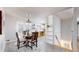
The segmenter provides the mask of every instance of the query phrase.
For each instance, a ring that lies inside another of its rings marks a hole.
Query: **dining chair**
[[[23,37],[21,33],[16,32],[17,41],[17,45],[18,49],[22,47],[25,47],[20,45],[22,44],[23,46],[26,41]]]
[[[37,44],[38,32],[32,32],[32,37],[30,42],[31,44],[31,49],[33,49],[33,46],[36,46],[37,48]]]

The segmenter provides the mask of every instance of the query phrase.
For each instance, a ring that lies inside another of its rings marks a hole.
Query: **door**
[[[0,9],[0,34],[2,34],[2,11]]]

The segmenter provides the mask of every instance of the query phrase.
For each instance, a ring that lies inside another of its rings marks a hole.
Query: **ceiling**
[[[55,14],[61,18],[66,18],[70,16],[71,17],[71,14],[72,14],[71,10],[68,10],[68,9],[72,9],[70,7],[4,7],[3,9],[4,9],[6,13],[11,15],[15,15],[19,17],[25,18],[28,17],[28,14],[30,14],[31,17],[34,18],[42,16],[41,17],[45,17],[51,14]],[[62,11],[67,10],[68,11],[62,12]],[[60,12],[61,12],[61,13]]]
[[[62,19],[63,20],[69,19],[73,17],[73,8],[69,8],[71,9],[67,9],[63,11],[57,13],[56,15]]]

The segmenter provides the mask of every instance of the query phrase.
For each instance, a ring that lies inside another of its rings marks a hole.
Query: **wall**
[[[16,24],[18,21],[21,22],[25,21],[20,18],[13,15],[5,14],[5,20],[6,18],[5,23],[5,32],[6,40],[16,40],[16,34],[15,36],[16,30]]]
[[[61,22],[62,34],[62,39],[65,40],[69,41],[72,40],[72,19],[70,17],[69,19],[63,20]]]
[[[73,8],[73,15],[74,13],[73,18],[73,22],[72,27],[73,25],[72,30],[73,28],[72,37],[73,42],[72,40],[73,43],[72,46],[73,47],[73,51],[77,51],[78,50],[77,47],[77,42],[78,44],[77,39],[78,34],[76,33],[78,33],[77,30],[77,18],[79,15],[79,8]]]
[[[78,41],[79,39],[79,24],[77,25],[78,35]]]
[[[33,19],[32,20],[32,24],[36,24],[37,27],[36,27],[38,31],[43,31],[45,29],[45,24],[44,26],[42,25],[47,23],[46,22],[46,17],[41,17],[43,16],[39,17],[41,16],[37,17]]]
[[[60,42],[59,42],[61,39],[61,19],[59,17],[55,16],[54,17],[54,36],[55,44],[60,45]],[[56,37],[57,35],[57,39]]]
[[[77,18],[79,14],[79,8],[72,8],[72,13],[73,17],[70,19],[69,19],[62,21],[62,39],[68,41],[70,40],[71,42],[71,47],[73,51],[77,51]]]
[[[72,23],[73,19],[71,18],[67,18],[69,19],[65,19],[61,21],[61,30],[62,28],[61,33],[62,33],[61,36],[62,42],[61,40],[62,47],[72,50]]]
[[[18,13],[17,16],[12,14],[13,12],[11,14],[11,11],[9,15],[9,13],[5,13],[5,32],[6,40],[15,41],[16,39],[16,33],[15,35],[16,31],[16,24],[17,22],[21,22],[25,23],[26,19],[25,21],[25,18],[21,17],[23,18],[19,17]],[[46,18],[43,17],[39,17],[35,19],[31,19],[33,23],[41,23],[43,19],[44,20]]]

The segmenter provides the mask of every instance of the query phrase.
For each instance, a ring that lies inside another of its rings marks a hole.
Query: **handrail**
[[[57,41],[61,47],[61,44],[59,40],[58,39],[57,35],[55,35],[55,37],[57,40]]]

